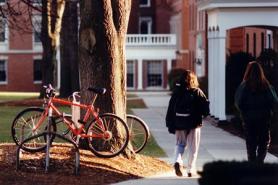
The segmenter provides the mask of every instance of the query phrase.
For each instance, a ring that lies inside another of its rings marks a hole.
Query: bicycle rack
[[[48,172],[49,170],[50,153],[49,151],[51,146],[50,139],[50,135],[54,135],[61,139],[62,139],[72,144],[74,144],[73,145],[75,149],[75,168],[74,173],[75,175],[79,175],[80,169],[80,153],[77,145],[71,140],[59,134],[52,132],[43,132],[43,133],[36,135],[35,135],[24,140],[21,144],[17,146],[16,155],[16,170],[19,170],[20,168],[20,149],[21,149],[23,144],[29,141],[38,137],[45,136],[46,136],[47,140],[46,153],[45,162],[46,160],[45,167],[45,172]]]

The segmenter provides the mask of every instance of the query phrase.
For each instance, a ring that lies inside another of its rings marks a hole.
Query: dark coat
[[[236,108],[240,111],[241,116],[244,122],[248,122],[254,120],[267,120],[271,118],[272,113],[274,106],[274,104],[278,102],[277,94],[276,94],[274,89],[271,85],[270,87],[266,89],[258,92],[254,92],[247,88],[245,82],[241,83],[237,90],[235,94],[235,104]]]
[[[187,89],[184,87],[176,87],[170,99],[167,111],[166,118],[166,128],[167,126],[170,133],[175,133],[176,128],[175,127],[175,118],[176,114],[175,109],[176,103],[179,99],[179,97],[184,95],[186,91],[191,91],[194,97],[194,101],[192,114],[194,126],[191,128],[196,128],[202,126],[202,120],[203,116],[205,116],[209,115],[209,102],[206,97],[202,90],[199,88],[195,88]]]

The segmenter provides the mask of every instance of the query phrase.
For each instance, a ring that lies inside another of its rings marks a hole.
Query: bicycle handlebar
[[[50,84],[42,86],[45,88],[45,94],[47,98],[54,97],[56,94],[56,90],[51,86],[53,85]]]

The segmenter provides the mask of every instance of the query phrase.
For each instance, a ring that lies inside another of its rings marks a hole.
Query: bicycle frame
[[[97,122],[97,123],[100,128],[101,129],[105,130],[105,128],[102,122],[99,118],[98,113],[94,108],[93,103],[90,105],[80,104],[54,97],[50,97],[44,112],[38,122],[32,130],[33,131],[34,131],[40,127],[40,126],[46,118],[47,116],[52,117],[54,112],[57,116],[62,117],[63,121],[72,132],[74,135],[79,136],[82,138],[90,138],[88,137],[95,138],[102,138],[109,137],[104,134],[95,134],[89,135],[85,134],[83,128],[86,126],[83,124],[78,128],[73,125],[75,124],[72,124],[72,120],[68,120],[68,118],[65,118],[63,115],[54,104],[56,103],[57,104],[69,106],[77,106],[81,108],[86,110],[85,116],[83,117],[82,122],[85,123],[87,122],[91,115],[94,117]]]

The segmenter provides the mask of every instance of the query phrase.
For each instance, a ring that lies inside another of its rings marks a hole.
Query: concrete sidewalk
[[[244,140],[236,136],[234,136],[213,125],[210,120],[205,120],[201,132],[201,140],[199,152],[197,162],[197,167],[198,171],[202,171],[203,166],[205,163],[220,160],[236,160],[238,161],[247,160],[245,142]],[[139,93],[138,95],[143,99],[146,104],[148,108],[146,109],[133,109],[133,112],[138,116],[142,118],[148,125],[152,134],[155,138],[158,144],[163,148],[167,155],[167,157],[161,159],[173,165],[173,157],[175,145],[175,135],[169,134],[165,125],[165,117],[170,96],[166,93]],[[150,184],[154,185],[158,184],[161,185],[166,184],[177,185],[181,184],[188,185],[198,185],[198,177],[194,178],[181,177],[176,177],[174,171],[170,172],[171,173],[160,174],[156,176],[144,179],[135,180],[118,183],[119,185],[134,184],[141,184],[139,185]],[[274,162],[278,163],[278,158],[270,154],[268,154],[265,161],[268,162]],[[184,162],[186,166],[186,154]]]

